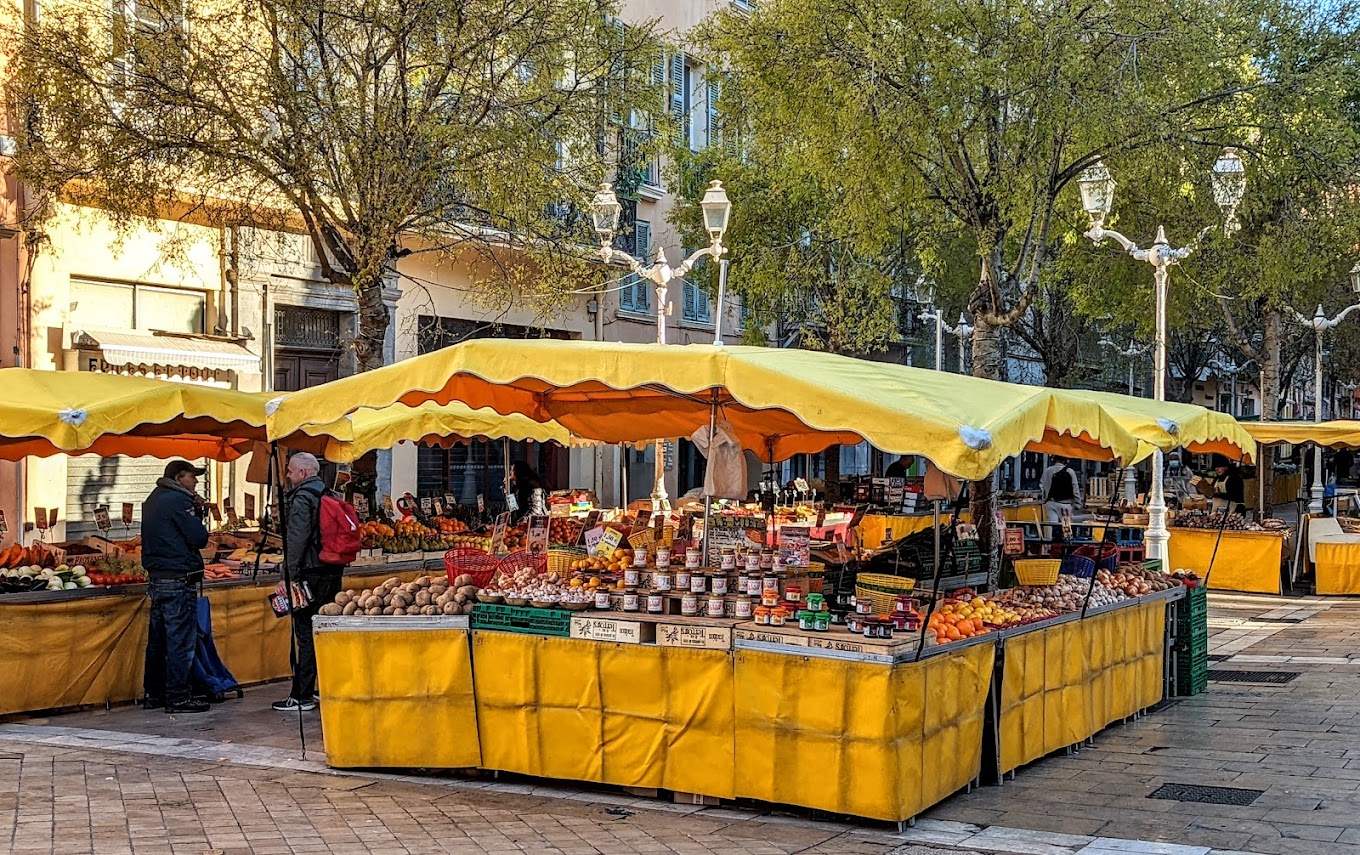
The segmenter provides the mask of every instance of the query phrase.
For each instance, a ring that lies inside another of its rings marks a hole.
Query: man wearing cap
[[[151,609],[144,675],[145,708],[163,707],[169,713],[206,713],[209,703],[192,697],[189,683],[197,637],[197,588],[203,577],[204,567],[201,551],[210,539],[203,521],[204,505],[195,491],[198,477],[206,471],[182,460],[171,461],[142,507],[142,563],[150,576],[149,589]]]

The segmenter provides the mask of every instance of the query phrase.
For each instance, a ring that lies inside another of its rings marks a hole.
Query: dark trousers
[[[312,627],[312,619],[323,605],[333,602],[341,587],[342,579],[339,573],[314,574],[303,571],[297,580],[307,584],[313,598],[307,606],[292,613],[293,630],[297,646],[297,662],[290,696],[300,701],[308,700],[316,693],[317,681],[317,668]]]
[[[190,673],[194,659],[197,639],[197,584],[181,579],[151,579],[148,588],[151,606],[144,675],[144,692],[147,697],[173,705],[191,700]]]

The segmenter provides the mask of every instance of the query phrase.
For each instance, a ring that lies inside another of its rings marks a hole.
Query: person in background
[[[548,487],[535,470],[523,461],[515,461],[512,466],[509,492],[515,495],[518,506],[518,518],[534,515],[548,515]]]
[[[1350,449],[1342,448],[1333,455],[1333,469],[1336,485],[1347,484],[1352,481],[1352,472],[1355,460],[1353,453]]]
[[[1225,456],[1215,454],[1213,462],[1216,474],[1214,482],[1214,495],[1211,506],[1216,513],[1228,511],[1245,514],[1245,485],[1237,466],[1231,463]]]
[[[1055,457],[1042,474],[1040,480],[1041,494],[1045,502],[1046,520],[1051,523],[1060,523],[1065,511],[1070,518],[1082,507],[1082,495],[1079,477],[1065,458]]]
[[[297,662],[289,697],[271,704],[274,710],[285,712],[314,710],[317,704],[316,688],[317,669],[311,620],[323,605],[333,602],[341,587],[342,567],[323,564],[319,556],[321,547],[320,524],[321,497],[326,493],[325,484],[319,476],[320,466],[316,457],[308,453],[297,453],[289,459],[285,475],[289,488],[285,496],[285,579],[306,584],[310,592],[310,600],[307,605],[291,612],[292,627],[298,649]]]
[[[916,463],[916,455],[904,454],[888,466],[885,473],[885,477],[890,478],[906,478],[909,471]]]
[[[209,702],[191,697],[190,678],[197,641],[197,588],[203,578],[204,564],[201,552],[210,539],[203,518],[204,504],[195,491],[198,477],[206,471],[181,459],[169,462],[142,507],[142,563],[150,576],[148,588],[151,606],[144,675],[145,709],[164,708],[167,713],[199,713],[209,711]]]

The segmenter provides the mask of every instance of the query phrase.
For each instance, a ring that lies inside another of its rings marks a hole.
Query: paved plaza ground
[[[1148,717],[1108,729],[1077,755],[1050,757],[1021,770],[1014,781],[951,797],[901,835],[888,825],[831,822],[737,806],[699,807],[637,798],[615,790],[519,779],[336,773],[326,769],[316,712],[305,716],[307,752],[301,752],[297,719],[267,709],[285,689],[265,685],[202,716],[171,717],[129,706],[0,723],[0,852],[123,855],[322,853],[695,853],[928,853],[932,850],[992,851],[1022,855],[1209,855],[1235,851],[1282,855],[1328,855],[1360,851],[1360,601],[1309,597],[1277,598],[1215,593],[1209,599],[1212,665],[1217,670],[1297,673],[1286,685],[1214,681],[1205,695],[1171,703]],[[1261,791],[1249,805],[1235,806],[1147,798],[1163,784],[1209,785]]]

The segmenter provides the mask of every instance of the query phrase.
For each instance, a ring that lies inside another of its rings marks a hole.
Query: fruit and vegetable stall
[[[1098,569],[1084,577],[1056,574],[1053,582],[993,592],[912,590],[911,580],[897,580],[897,593],[884,593],[885,579],[865,573],[839,590],[829,575],[774,549],[724,550],[705,565],[701,550],[647,527],[633,547],[627,517],[613,523],[619,546],[590,554],[556,545],[546,557],[521,551],[494,562],[472,562],[472,549],[451,557],[446,572],[345,590],[315,620],[327,762],[336,767],[469,767],[675,793],[685,800],[751,799],[900,822],[984,777],[993,779],[1154,705],[1164,694],[1168,603],[1184,596],[1183,580],[1142,564]]]
[[[1176,568],[1185,568],[1207,577],[1208,588],[1279,595],[1282,587],[1282,564],[1291,535],[1290,529],[1280,520],[1268,518],[1254,523],[1235,513],[1224,514],[1198,511],[1180,511],[1170,521],[1171,536],[1168,545],[1169,564]]]

